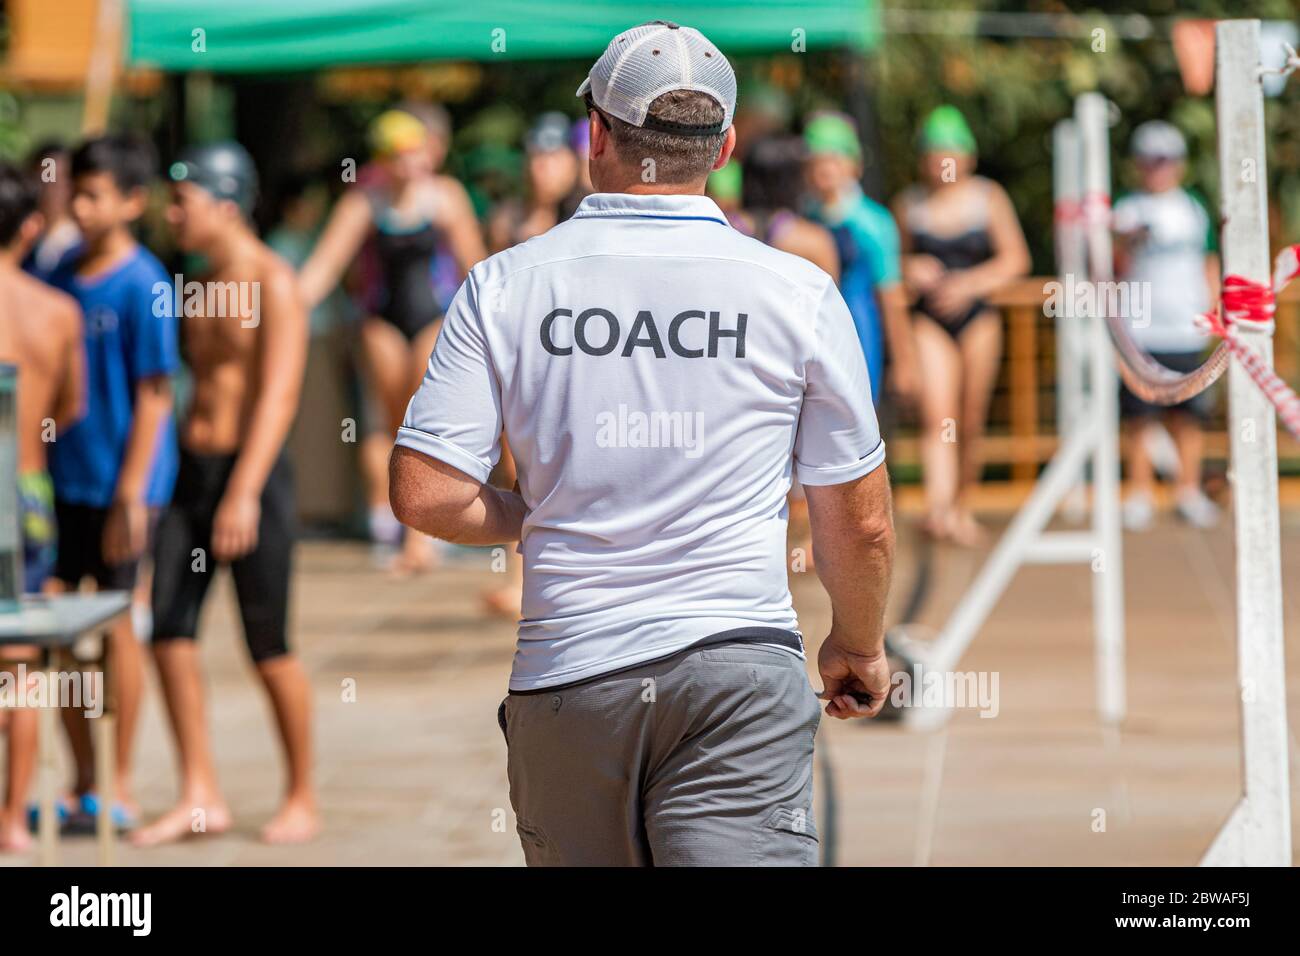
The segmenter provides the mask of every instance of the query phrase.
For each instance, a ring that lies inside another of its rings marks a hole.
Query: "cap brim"
[[[582,97],[591,90],[591,79],[589,75],[576,91],[575,96]]]

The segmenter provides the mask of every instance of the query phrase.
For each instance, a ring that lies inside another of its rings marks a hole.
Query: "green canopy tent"
[[[614,34],[652,18],[674,19],[698,28],[729,54],[832,48],[870,49],[877,37],[876,0],[710,0],[706,3],[649,3],[644,0],[280,0],[226,0],[218,5],[205,0],[126,0],[126,64],[169,71],[268,72],[317,69],[347,65],[456,59],[487,61],[502,59],[581,57],[598,55]]]

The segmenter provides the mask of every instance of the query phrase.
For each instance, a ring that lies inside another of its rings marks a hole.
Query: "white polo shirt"
[[[665,656],[717,632],[751,625],[798,630],[787,582],[786,501],[793,473],[807,486],[848,482],[874,470],[885,460],[865,362],[846,303],[827,274],[804,260],[775,250],[732,229],[713,200],[700,196],[597,194],[586,198],[570,221],[476,265],[453,300],[422,383],[411,401],[396,441],[485,482],[498,458],[503,427],[517,464],[521,492],[529,510],[523,525],[524,597],[510,688],[523,691],[573,682]]]

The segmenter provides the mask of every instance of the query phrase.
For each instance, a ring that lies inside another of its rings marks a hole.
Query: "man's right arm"
[[[883,614],[889,586],[894,541],[884,449],[871,399],[866,361],[847,307],[838,290],[828,283],[819,302],[813,353],[805,367],[806,381],[795,447],[795,469],[808,500],[817,570],[833,602],[833,626],[822,646],[818,662],[829,716],[840,718],[872,716],[879,712],[889,691],[890,679],[883,649]]]
[[[895,541],[887,470],[882,464],[866,475],[842,484],[804,487],[808,502],[816,570],[830,598],[832,607],[832,627],[822,645],[818,663],[825,687],[822,697],[828,700],[827,714],[842,718],[877,715],[889,692],[890,676],[884,650],[884,615],[892,570]]]

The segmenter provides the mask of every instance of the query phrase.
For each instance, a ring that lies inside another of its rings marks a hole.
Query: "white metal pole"
[[[1058,276],[1066,288],[1085,280],[1086,262],[1083,244],[1084,233],[1081,217],[1081,160],[1078,127],[1073,118],[1056,122],[1053,131],[1053,170],[1055,241]],[[1076,428],[1084,411],[1083,370],[1086,359],[1086,340],[1078,317],[1072,309],[1059,309],[1055,321],[1056,343],[1056,387],[1058,434],[1063,438]],[[1086,487],[1081,480],[1066,498],[1063,509],[1067,520],[1080,524],[1086,515]]]
[[[1028,500],[1021,507],[948,620],[940,636],[930,645],[924,663],[937,670],[947,670],[955,666],[1002,595],[1015,573],[1026,559],[1061,500],[1082,473],[1083,466],[1095,445],[1094,423],[1085,419],[1067,438],[1039,478]]]
[[[1276,433],[1273,407],[1236,360],[1228,371],[1231,482],[1235,531],[1237,583],[1237,651],[1242,715],[1244,796],[1204,859],[1207,865],[1291,865],[1291,844],[1278,501]],[[1258,70],[1260,34],[1258,20],[1233,20],[1216,24],[1216,105],[1223,228],[1222,241],[1224,274],[1236,274],[1257,282],[1270,283],[1265,165],[1263,94]],[[1272,328],[1242,322],[1237,329],[1243,342],[1272,366]]]
[[[1103,721],[1117,723],[1124,718],[1126,703],[1124,659],[1123,552],[1119,508],[1118,414],[1117,403],[1118,379],[1103,316],[1099,313],[1088,318],[1088,337],[1091,359],[1091,414],[1096,417],[1097,436],[1093,462],[1093,527],[1099,543],[1093,566],[1093,589],[1098,711]],[[1110,203],[1109,104],[1103,95],[1092,93],[1080,96],[1076,102],[1076,116],[1082,144],[1083,187],[1089,275],[1094,284],[1113,281],[1113,252],[1108,212]],[[1093,299],[1101,309],[1112,297],[1098,293]]]

